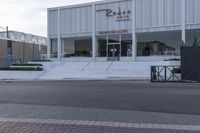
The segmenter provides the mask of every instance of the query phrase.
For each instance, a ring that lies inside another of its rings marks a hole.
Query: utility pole
[[[9,40],[10,36],[9,38],[9,33],[8,26],[6,26],[6,31],[7,37],[6,35],[7,39],[7,65],[10,66],[11,66],[13,62],[12,51],[12,40]]]
[[[25,61],[25,40],[26,42],[25,37],[25,33],[23,33],[24,37],[23,50],[23,64]]]
[[[6,26],[6,28],[7,38],[9,38],[9,33],[8,26]]]

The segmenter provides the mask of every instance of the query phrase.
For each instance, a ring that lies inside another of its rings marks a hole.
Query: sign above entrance
[[[128,33],[128,30],[126,29],[121,29],[123,30],[119,30],[105,31],[100,31],[99,34],[115,34],[124,33]]]
[[[118,9],[118,11],[114,11],[111,9],[101,9],[96,11],[100,12],[98,11],[104,11],[107,17],[116,17],[116,21],[130,21],[131,20],[130,13],[131,15],[131,10],[121,10],[120,6]]]

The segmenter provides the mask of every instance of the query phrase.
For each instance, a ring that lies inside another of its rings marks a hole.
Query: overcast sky
[[[11,30],[15,30],[29,33],[34,34],[45,36],[47,35],[47,8],[51,7],[62,6],[80,3],[90,2],[96,0],[0,0],[0,27],[4,27],[9,26],[10,31]]]

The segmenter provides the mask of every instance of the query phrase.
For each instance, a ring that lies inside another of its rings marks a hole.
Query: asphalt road
[[[185,114],[195,114],[200,115],[200,84],[179,84],[157,83],[147,83],[128,81],[48,81],[50,82],[45,81],[43,82],[0,82],[0,104],[21,104],[38,105],[61,106],[81,107],[88,108],[114,109],[121,110],[143,111],[154,112],[172,113]]]

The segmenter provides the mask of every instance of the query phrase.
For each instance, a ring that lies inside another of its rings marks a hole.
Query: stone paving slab
[[[183,131],[177,130],[173,130],[155,129],[146,129],[130,128],[126,128],[118,127],[120,128],[112,127],[100,127],[96,126],[76,125],[52,124],[44,124],[28,123],[24,123],[18,122],[20,123],[14,122],[0,122],[0,132],[3,133],[200,133],[197,131],[187,131],[181,130]]]
[[[200,115],[174,114],[165,113],[147,112],[136,111],[116,110],[99,109],[83,108],[70,107],[54,106],[50,106],[32,105],[10,104],[0,104],[0,118],[13,118],[40,119],[47,119],[78,120],[100,121],[113,121],[117,122],[136,123],[146,123],[161,124],[165,124],[186,125],[200,125]]]
[[[42,119],[29,119],[9,118],[0,118],[0,133],[200,133],[200,126],[186,125],[173,125],[155,124],[133,123],[111,122],[92,121],[74,120],[64,120]]]

